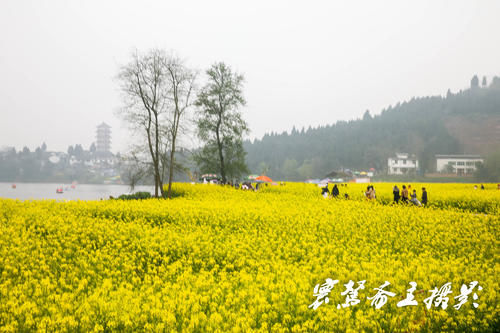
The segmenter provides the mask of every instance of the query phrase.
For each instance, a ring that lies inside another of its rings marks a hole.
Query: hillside
[[[482,115],[466,116],[453,116],[446,118],[445,125],[449,133],[459,141],[464,153],[472,153],[484,155],[499,149],[500,145],[500,115]]]
[[[434,154],[458,154],[462,153],[487,155],[500,149],[500,78],[495,77],[489,86],[480,87],[473,84],[470,89],[454,94],[448,91],[446,97],[438,96],[417,98],[386,108],[378,115],[372,116],[367,111],[361,120],[341,121],[334,124],[299,131],[294,128],[291,132],[265,134],[263,139],[244,142],[249,169],[255,173],[265,172],[270,176],[278,179],[295,180],[322,177],[332,170],[346,168],[363,170],[374,168],[378,171],[385,171],[387,158],[397,152],[407,152],[418,156],[423,172],[432,172],[435,168]]]

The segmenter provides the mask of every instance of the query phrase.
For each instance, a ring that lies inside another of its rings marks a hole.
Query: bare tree
[[[179,136],[183,131],[183,119],[185,114],[191,106],[191,100],[193,93],[196,74],[184,65],[183,61],[173,55],[167,55],[164,51],[155,49],[143,55],[136,51],[132,56],[132,62],[122,67],[118,76],[126,102],[122,115],[132,128],[145,137],[152,165],[155,183],[155,196],[164,196],[163,184],[164,184],[166,171],[168,171],[168,197],[171,198],[174,170],[182,170],[182,167],[175,162],[176,147]]]
[[[168,133],[168,138],[170,142],[169,175],[168,191],[167,196],[171,199],[174,170],[180,166],[176,166],[175,159],[176,145],[179,133],[182,129],[181,124],[181,120],[184,116],[186,112],[191,106],[191,101],[196,77],[196,73],[186,67],[180,59],[174,56],[171,56],[166,63],[166,69],[171,88],[168,95],[171,105],[168,120],[170,125],[167,127]]]
[[[163,50],[154,49],[144,54],[139,54],[136,50],[132,55],[132,60],[121,68],[118,76],[125,101],[125,106],[122,110],[121,116],[127,121],[132,129],[145,136],[149,153],[154,171],[155,197],[158,197],[159,193],[163,196],[163,190],[162,179],[160,169],[160,137],[161,125],[166,114],[168,106],[168,95],[170,88],[170,83],[167,79],[167,73],[166,69],[167,57]]]

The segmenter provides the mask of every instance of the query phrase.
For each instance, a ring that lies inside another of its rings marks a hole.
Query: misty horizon
[[[333,122],[314,125],[309,124],[305,125],[293,124],[291,128],[285,129],[281,131],[278,131],[271,129],[258,137],[251,134],[244,139],[250,141],[261,140],[264,136],[274,134],[282,134],[284,133],[291,134],[294,129],[298,131],[307,130],[310,128],[314,129],[319,127],[330,126],[340,122],[347,122],[361,120],[365,112],[369,111],[370,115],[373,116],[380,115],[381,112],[390,108],[398,104],[402,104],[410,101],[414,99],[429,97],[446,97],[446,93],[442,94],[438,94],[427,96],[414,96],[406,100],[398,101],[388,105],[377,111],[374,111],[370,109],[363,110],[360,114],[355,117],[348,119],[338,119]],[[78,142],[68,143],[67,147],[59,150],[50,148],[45,140],[32,146],[24,145],[15,146],[7,143],[0,145],[0,150],[4,148],[14,147],[17,151],[21,151],[25,147],[33,151],[44,143],[48,146],[49,151],[65,152],[69,146],[80,145],[85,149],[89,149],[91,145],[96,143],[96,135],[95,137],[96,128],[101,124],[107,122],[101,121],[89,130],[94,132],[94,135],[88,144],[83,144]],[[111,152],[115,153],[126,153],[129,148],[125,147],[121,150],[117,150],[113,148],[113,127],[111,127]],[[486,77],[489,83],[494,76],[489,77],[485,76],[481,76],[481,78]],[[127,131],[126,125],[122,125],[119,129]],[[465,87],[457,91],[458,92],[469,89],[471,87]],[[196,144],[191,147],[186,145],[187,148],[196,148],[197,144]],[[452,94],[455,92],[450,90]]]
[[[0,25],[6,32],[0,40],[3,53],[0,59],[0,70],[3,74],[0,83],[4,97],[1,101],[0,146],[13,146],[18,150],[25,146],[32,150],[45,142],[51,151],[66,151],[69,145],[82,144],[86,150],[95,139],[95,127],[103,121],[112,127],[112,152],[125,152],[130,142],[128,130],[116,114],[122,103],[116,76],[120,66],[127,62],[134,48],[143,51],[157,47],[176,52],[191,67],[198,70],[203,83],[203,72],[215,61],[224,61],[245,76],[244,94],[248,104],[241,110],[251,129],[248,139],[260,139],[267,133],[327,125],[361,118],[367,109],[374,116],[391,105],[418,97],[444,95],[449,88],[453,93],[467,88],[473,75],[490,78],[499,74],[497,61],[500,57],[500,48],[491,38],[491,32],[500,30],[496,15],[500,10],[499,2],[421,2],[417,5],[405,4],[396,1],[386,2],[382,12],[376,4],[334,4],[324,1],[314,7],[285,2],[269,4],[258,2],[249,7],[224,0],[209,4],[194,1],[170,4],[153,1],[141,3],[130,1],[100,3],[92,1],[84,3],[57,1],[45,4],[34,1],[7,1],[0,5]],[[177,14],[163,16],[167,12]]]

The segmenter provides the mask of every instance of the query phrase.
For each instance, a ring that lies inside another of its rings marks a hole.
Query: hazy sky
[[[121,102],[117,83],[114,78],[120,65],[127,61],[133,49],[145,50],[155,47],[176,51],[189,65],[202,71],[215,61],[223,61],[246,76],[245,93],[247,104],[243,111],[252,131],[250,138],[260,137],[267,132],[327,124],[361,117],[366,108],[376,114],[389,105],[417,96],[445,94],[448,87],[454,92],[467,87],[473,74],[490,77],[500,74],[500,1],[437,1],[196,1],[140,1],[0,0],[0,146],[28,147],[33,149],[45,140],[50,150],[66,150],[69,144],[82,143],[85,149],[95,140],[95,126],[104,121],[112,126],[113,136],[112,151],[124,151],[127,145],[127,131],[115,113]]]

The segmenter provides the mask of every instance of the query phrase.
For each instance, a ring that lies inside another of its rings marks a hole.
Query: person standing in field
[[[409,198],[408,195],[408,190],[407,190],[405,185],[403,185],[402,188],[401,196],[401,200],[403,203],[407,203]]]
[[[423,187],[422,190],[422,199],[421,201],[423,206],[427,205],[428,201],[427,192],[425,187]]]
[[[400,192],[398,187],[397,186],[396,184],[393,188],[393,191],[394,201],[397,205],[399,202],[400,196]]]
[[[339,190],[336,184],[335,184],[332,190],[332,196],[333,198],[337,198],[339,195]]]

